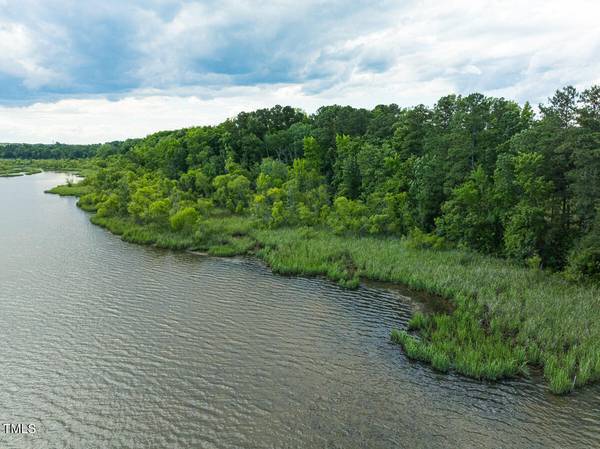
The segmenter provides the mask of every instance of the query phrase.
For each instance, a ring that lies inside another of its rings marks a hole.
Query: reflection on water
[[[86,214],[74,207],[75,200],[42,194],[43,190],[58,183],[63,175],[47,174],[0,180],[0,336],[3,348],[0,358],[0,418],[3,423],[36,423],[37,433],[28,435],[0,434],[0,448],[77,448],[90,447],[167,448],[380,448],[403,447],[443,448],[536,447],[600,447],[600,389],[594,386],[567,397],[552,397],[539,382],[524,380],[487,384],[452,375],[440,375],[419,364],[411,363],[389,340],[390,328],[405,326],[413,306],[400,290],[367,287],[348,292],[324,280],[278,277],[255,260],[206,258],[127,244],[89,222]]]

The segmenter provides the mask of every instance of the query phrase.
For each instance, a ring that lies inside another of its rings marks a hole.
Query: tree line
[[[143,139],[94,147],[93,154],[99,156],[99,171],[87,181],[94,191],[80,200],[103,216],[128,216],[140,223],[171,227],[180,232],[200,232],[202,218],[216,211],[252,215],[268,227],[291,226],[325,226],[337,234],[395,236],[409,236],[436,247],[457,246],[535,266],[564,272],[573,279],[600,279],[600,85],[579,92],[570,86],[559,90],[535,111],[530,105],[480,94],[444,96],[432,107],[421,105],[405,109],[394,104],[377,106],[371,110],[336,105],[323,107],[310,116],[298,109],[280,106],[243,113],[218,125],[155,133]]]
[[[65,144],[57,142],[53,144],[36,144],[14,143],[0,143],[0,159],[35,159],[39,160],[62,159],[79,159],[90,158],[96,156],[103,158],[115,154],[120,154],[125,152],[140,139],[131,139],[124,141],[117,141],[100,144],[83,145],[71,144]]]

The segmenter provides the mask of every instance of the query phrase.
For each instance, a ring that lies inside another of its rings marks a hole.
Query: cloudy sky
[[[583,87],[600,83],[600,3],[596,0],[451,0],[343,1],[283,0],[279,1],[87,0],[0,0],[0,141],[87,143],[142,136],[157,130],[216,123],[241,111],[287,103],[312,113],[319,105],[336,103],[367,107],[392,102],[400,105],[431,104],[444,94],[480,92],[536,103],[542,101],[556,89],[567,84]]]

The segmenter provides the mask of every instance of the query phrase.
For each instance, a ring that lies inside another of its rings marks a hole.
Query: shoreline
[[[206,218],[201,224],[202,237],[148,225],[141,225],[126,217],[99,217],[94,213],[89,220],[129,242],[185,251],[204,256],[221,256],[252,255],[264,262],[273,273],[282,275],[321,276],[346,288],[356,288],[363,282],[382,282],[431,296],[433,302],[444,300],[450,307],[415,313],[408,330],[392,330],[391,340],[400,345],[409,358],[430,364],[435,370],[443,372],[453,371],[473,378],[490,381],[529,375],[529,371],[541,369],[551,391],[557,394],[566,394],[575,388],[600,380],[600,349],[594,346],[596,340],[592,335],[583,340],[578,329],[589,326],[590,315],[579,310],[586,305],[593,307],[600,297],[597,287],[575,285],[556,275],[539,270],[515,266],[507,261],[479,254],[455,250],[439,250],[414,248],[406,238],[344,237],[319,228],[259,229],[249,217],[232,215]],[[564,316],[574,317],[579,321],[571,326],[565,326]],[[81,190],[73,187],[69,192],[62,191],[63,195],[80,196]],[[78,203],[78,207],[93,213],[94,208]],[[57,193],[55,188],[48,193]]]

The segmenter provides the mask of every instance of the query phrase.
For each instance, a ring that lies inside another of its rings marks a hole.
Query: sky
[[[0,0],[0,142],[91,143],[143,136],[159,130],[215,124],[244,111],[281,104],[299,107],[311,113],[324,104],[349,104],[358,108],[393,103],[406,107],[422,103],[432,105],[442,95],[480,93],[535,103],[544,102],[555,90],[568,84],[583,88],[600,83],[600,3],[596,0],[438,0],[354,1],[292,0],[267,1],[97,0]]]

